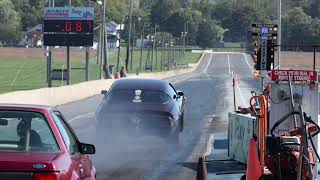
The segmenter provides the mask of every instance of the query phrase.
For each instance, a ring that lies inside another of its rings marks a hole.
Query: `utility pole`
[[[107,39],[106,22],[106,6],[107,0],[103,0],[103,24],[102,22],[103,28],[103,55],[104,53],[103,58],[103,62],[104,60],[103,66],[104,74],[104,78],[109,79],[111,78],[109,70],[108,62],[107,45]]]
[[[143,24],[142,29],[141,42],[140,57],[140,64],[139,69],[141,72],[142,66],[142,59],[143,49],[144,43],[143,45],[144,39],[144,21],[142,22]],[[142,19],[138,20],[141,21],[141,20]]]
[[[182,33],[183,43],[183,55],[185,55],[185,51],[186,39],[186,32],[187,34],[186,30],[187,26],[186,28],[187,24],[186,26],[187,22],[185,20],[184,27],[184,32]]]
[[[131,40],[131,28],[132,12],[132,0],[128,0],[130,1],[129,4],[129,25],[128,36],[127,49],[126,60],[125,65],[126,63],[126,71],[128,72],[129,54],[129,52]]]
[[[89,81],[89,62],[90,50],[88,46],[87,46],[85,50],[86,50],[85,53],[85,81]],[[91,5],[91,1],[89,0],[88,4],[89,8]]]
[[[48,87],[52,87],[52,81],[51,76],[52,66],[51,68],[52,64],[52,50],[50,46],[47,46],[46,49],[47,53],[46,51],[47,55],[46,53],[47,57],[47,77]],[[54,7],[54,1],[52,1],[52,4],[50,0],[49,0],[49,7]]]
[[[102,79],[103,75],[101,74],[103,73],[102,68],[102,62],[103,56],[102,58],[103,54],[102,56],[103,52],[102,51],[103,47],[102,49],[103,45],[103,31],[102,26],[103,28],[103,23],[101,22],[100,32],[99,41],[99,51],[98,49],[99,53],[98,52],[99,59],[99,63],[98,63],[100,68],[99,69],[99,79]]]
[[[103,79],[104,77],[103,73],[104,69],[103,70],[104,66],[103,61],[105,55],[104,50],[105,36],[104,38],[105,34],[104,28],[105,26],[105,20],[104,7],[104,3],[103,1],[102,8],[102,12],[101,29],[100,33],[101,38],[100,53],[100,79]]]
[[[157,26],[155,23],[154,32],[153,41],[152,46],[152,50],[151,65],[151,71],[153,71],[153,64],[154,54],[155,46],[156,38]],[[155,66],[156,68],[156,65]]]
[[[67,46],[67,72],[68,76],[67,81],[67,85],[70,85],[71,71],[70,56],[70,46]],[[72,1],[70,0],[69,1],[69,6],[73,5],[72,4]]]
[[[120,34],[122,30],[122,26],[123,20],[121,17],[120,30],[120,32],[118,34],[118,39],[119,43],[118,52],[117,62],[116,71],[119,72],[119,65],[120,57],[121,45],[120,41],[121,43],[121,34]]]
[[[158,50],[157,46],[158,46],[157,40],[158,41],[156,37],[157,35],[156,34],[158,26],[159,25],[156,25],[155,32],[155,67],[157,70],[158,60],[158,53],[157,48]]]
[[[101,43],[101,33],[102,35],[101,30],[101,26],[100,24],[99,31],[99,41],[97,47],[97,57],[96,62],[97,66],[99,63],[101,52],[101,47],[100,49]],[[100,78],[101,80],[101,77]]]
[[[279,4],[278,5],[278,37],[277,35],[278,39],[277,38],[278,42],[278,46],[277,48],[278,54],[278,66],[280,70],[281,64],[281,37],[282,39],[281,35],[282,33],[281,22],[282,4],[282,0],[278,0]]]
[[[135,22],[134,20],[133,26],[131,38],[132,42],[131,43],[131,48],[130,63],[130,71],[132,71],[133,65],[133,56],[134,42],[135,30],[136,26],[135,28]]]
[[[163,62],[164,56],[164,43],[165,45],[164,38],[164,34],[162,34],[162,46],[161,57],[160,68],[162,72],[163,68],[163,64],[164,60]]]

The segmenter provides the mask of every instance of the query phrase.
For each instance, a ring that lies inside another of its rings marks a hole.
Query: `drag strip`
[[[196,166],[198,157],[206,153],[207,143],[210,133],[226,132],[228,123],[227,112],[233,110],[232,83],[232,78],[229,72],[234,72],[238,77],[240,82],[239,86],[241,95],[237,96],[237,102],[247,101],[247,95],[245,90],[256,87],[256,82],[252,80],[250,65],[247,55],[240,53],[206,53],[201,63],[193,73],[167,78],[178,90],[182,90],[187,98],[185,113],[185,128],[183,132],[180,136],[181,143],[176,146],[169,145],[164,141],[157,138],[141,139],[137,139],[137,142],[142,141],[152,142],[135,145],[129,144],[121,149],[121,153],[112,151],[112,147],[105,152],[104,156],[95,157],[95,165],[98,171],[98,179],[127,179],[133,180],[137,179],[168,180],[180,180],[196,179]],[[67,118],[82,142],[95,143],[95,120],[94,113],[100,103],[102,96],[98,95],[81,101],[71,103],[57,107]]]

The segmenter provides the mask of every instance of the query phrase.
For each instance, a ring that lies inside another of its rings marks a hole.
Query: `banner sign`
[[[272,73],[272,81],[289,81],[289,76],[291,76],[291,80],[294,82],[310,83],[312,81],[317,81],[318,79],[317,72],[312,70],[273,70]]]
[[[94,8],[90,7],[46,7],[44,10],[44,20],[94,20]]]

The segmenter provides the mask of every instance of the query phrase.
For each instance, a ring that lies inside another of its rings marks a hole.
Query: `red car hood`
[[[30,171],[55,171],[55,168],[51,162],[56,159],[59,155],[61,153],[32,153],[28,152],[24,153],[18,152],[0,152],[0,172],[8,171],[13,172],[18,172],[25,171],[23,172]],[[45,165],[45,167],[35,169],[34,166],[37,165],[41,165]]]

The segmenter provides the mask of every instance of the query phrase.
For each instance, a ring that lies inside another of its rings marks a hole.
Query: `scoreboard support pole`
[[[70,78],[71,74],[69,73],[71,73],[70,60],[70,46],[67,46],[67,72],[68,76],[67,81],[67,85],[70,85]]]
[[[52,66],[52,51],[51,47],[48,46],[47,49],[47,79],[48,87],[52,87],[52,80],[51,76]]]
[[[68,76],[67,81],[67,85],[70,85],[70,79],[71,73],[70,75],[71,71],[70,73],[71,69],[70,64],[70,46],[67,46],[67,72]],[[69,0],[69,5],[71,8],[72,4],[72,0]]]
[[[89,55],[90,51],[89,53],[89,47],[86,47],[86,51],[85,56],[86,57],[85,60],[85,81],[89,81]]]

